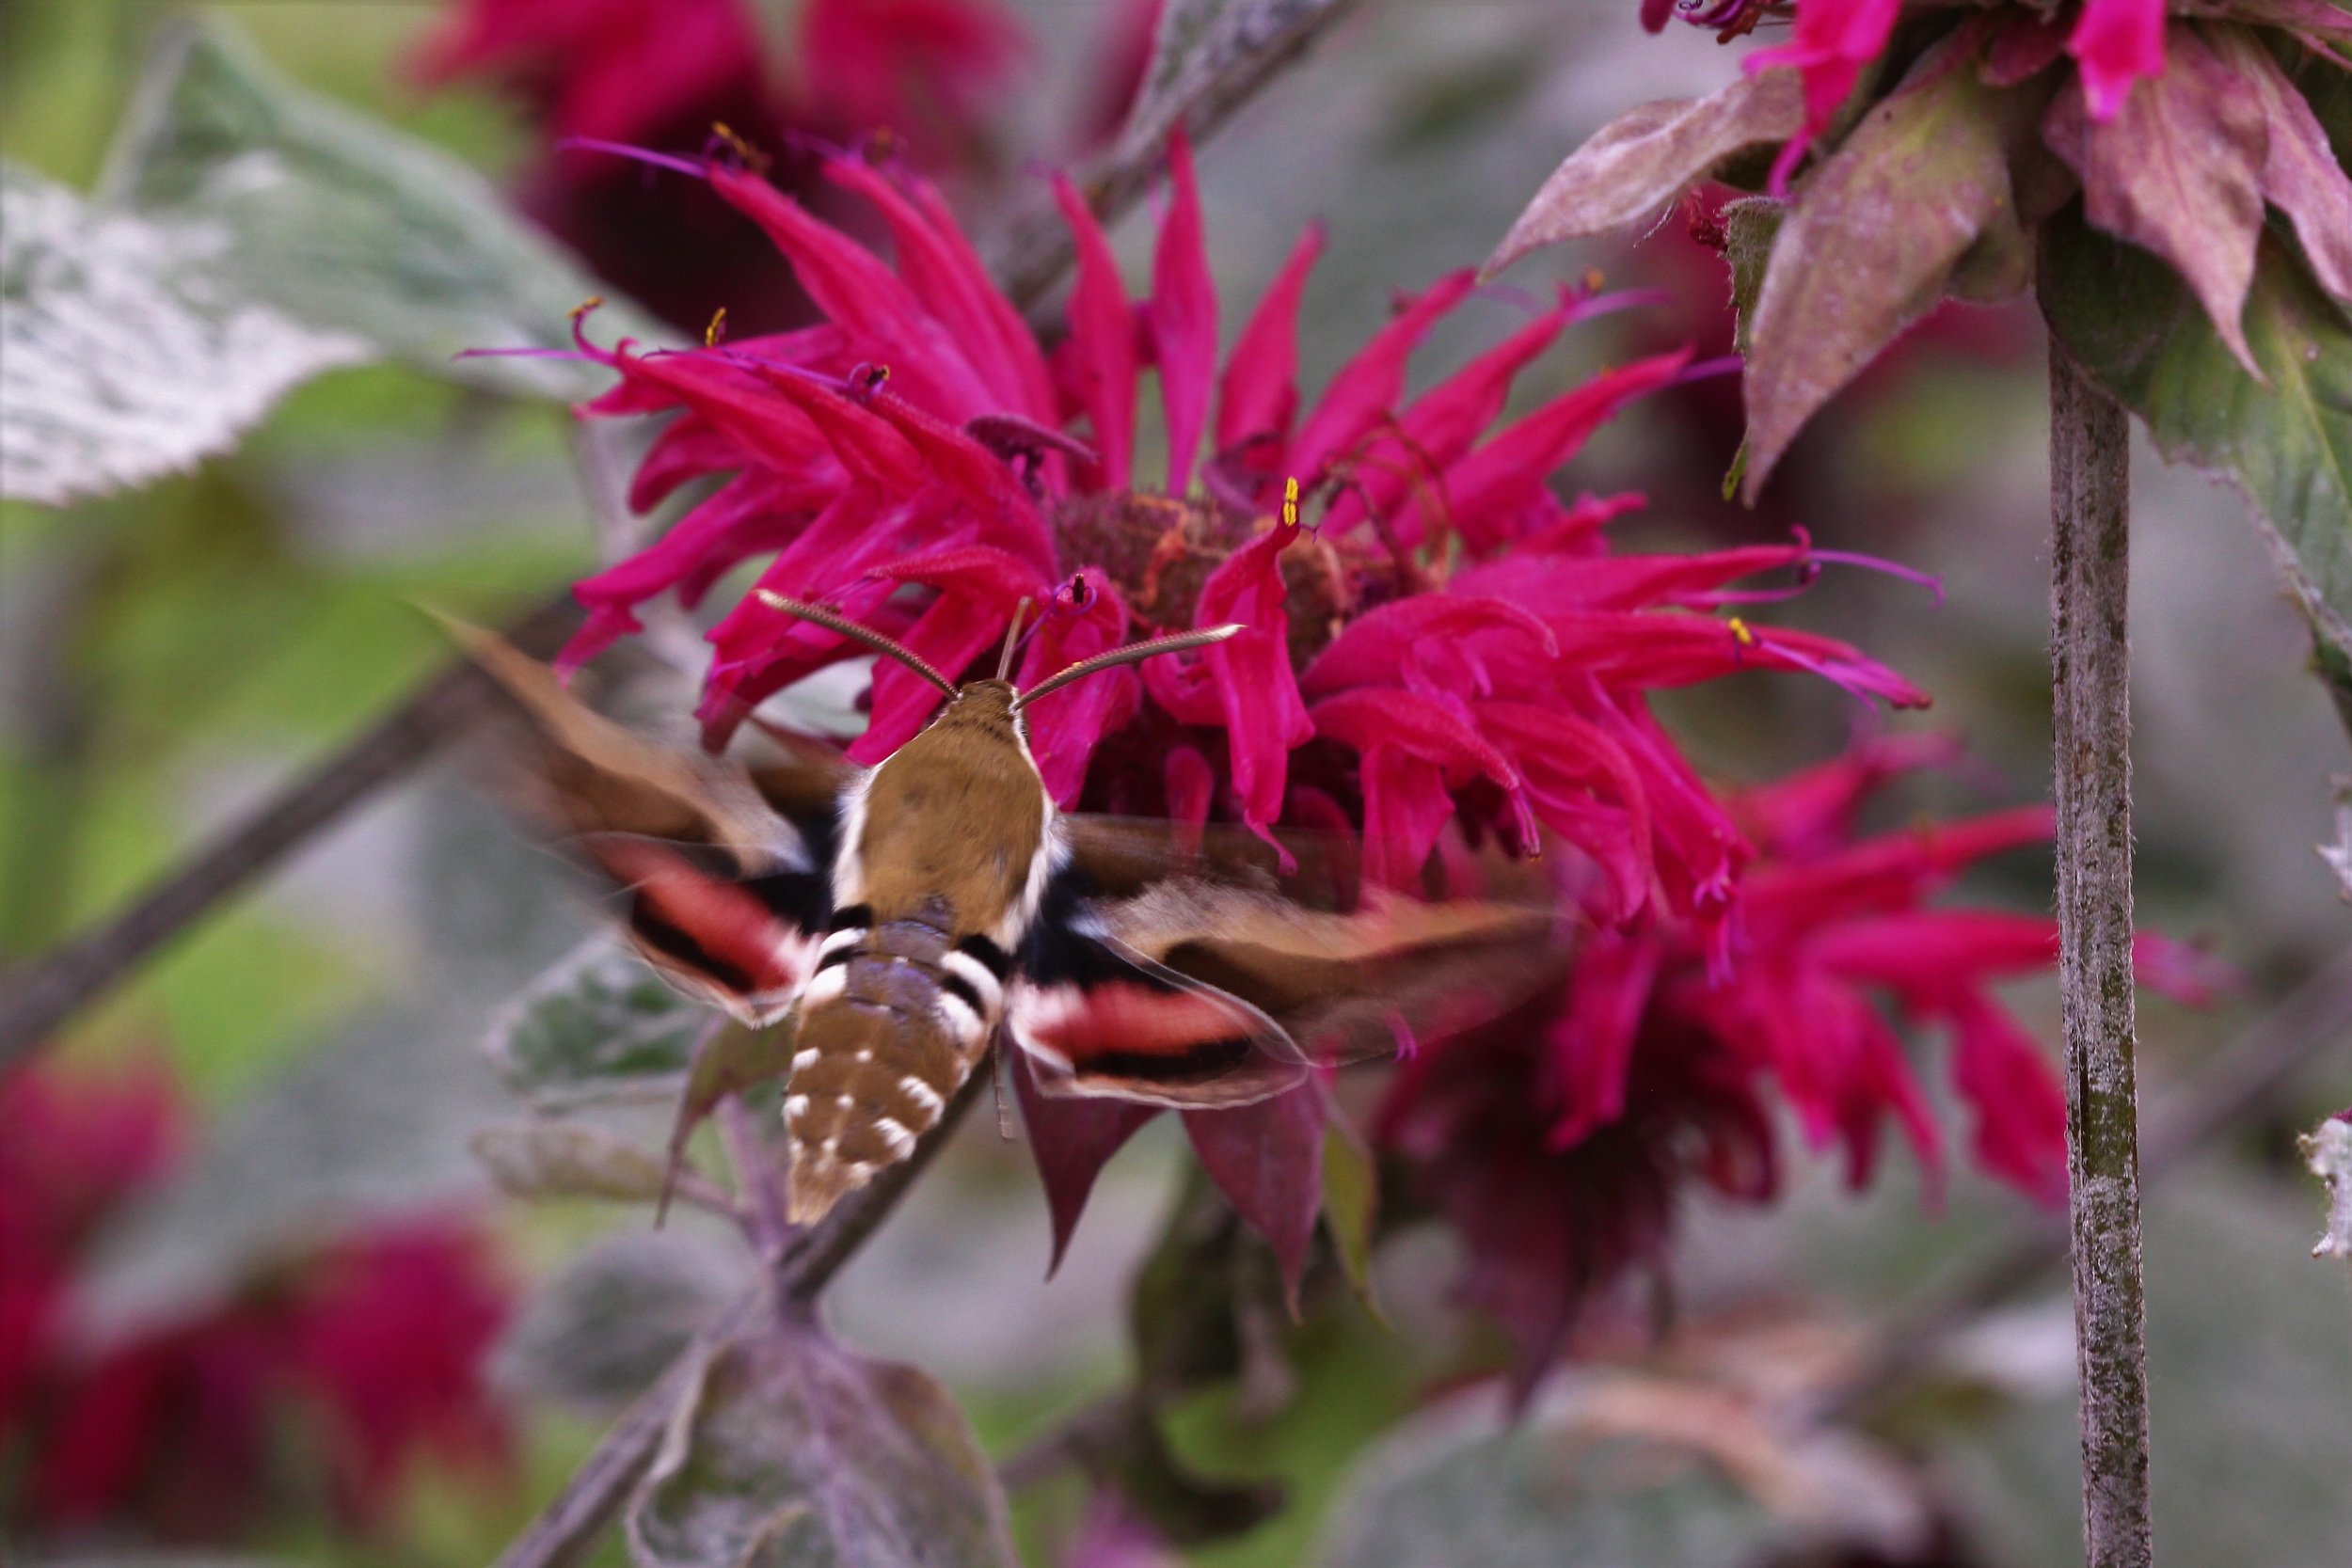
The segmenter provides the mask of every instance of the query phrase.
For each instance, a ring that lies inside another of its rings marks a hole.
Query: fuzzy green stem
[[[2128,694],[2128,424],[2126,415],[2054,345],[2051,352],[2052,660],[2060,974],[2067,1055],[2072,1249],[2084,1477],[2086,1558],[2089,1568],[2149,1568],[2152,1553],[2135,1061],[2135,1012]]]

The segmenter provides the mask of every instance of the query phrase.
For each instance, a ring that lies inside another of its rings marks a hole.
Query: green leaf
[[[526,1199],[575,1196],[627,1202],[655,1200],[661,1193],[664,1167],[660,1155],[622,1134],[590,1122],[551,1118],[498,1121],[474,1132],[468,1146],[504,1193]]]
[[[612,1099],[665,1099],[678,1091],[712,1015],[665,984],[650,969],[610,938],[597,936],[556,964],[501,1017],[484,1045],[508,1084],[535,1105],[556,1109]]]
[[[214,225],[156,219],[91,206],[72,191],[15,165],[0,163],[0,359],[8,418],[0,422],[0,495],[54,505],[153,481],[228,449],[289,389],[325,370],[371,360],[376,348],[351,331],[308,325],[269,303],[227,286],[206,267],[183,262],[221,249],[227,237]]]
[[[1000,1488],[962,1414],[936,1382],[914,1368],[866,1358],[840,1345],[812,1323],[776,1322],[715,1347],[675,1416],[626,1522],[630,1546],[644,1568],[1015,1568]]]
[[[1370,1154],[1350,1130],[1335,1117],[1326,1127],[1322,1168],[1323,1216],[1343,1273],[1367,1309],[1381,1318],[1370,1274],[1371,1254],[1377,1225],[1378,1202],[1377,1170]]]
[[[1615,1567],[1729,1568],[1778,1560],[1913,1560],[1926,1544],[1930,1515],[1892,1457],[1836,1429],[1804,1430],[1759,1414],[1751,1392],[1637,1373],[1575,1376],[1561,1372],[1524,1418],[1514,1421],[1491,1387],[1439,1402],[1393,1429],[1361,1462],[1351,1488],[1335,1505],[1320,1561],[1324,1568],[1419,1568],[1431,1563],[1477,1563],[1482,1568]]]
[[[1727,203],[1721,214],[1725,242],[1724,253],[1735,315],[1735,351],[1743,356],[1750,353],[1754,315],[1775,242],[1787,214],[1787,203],[1767,197],[1745,198]]]
[[[2060,344],[2114,397],[2141,419],[2167,460],[2188,463],[2241,490],[2271,531],[2295,590],[2320,640],[2339,651],[2352,650],[2352,320],[2322,293],[2275,235],[2264,236],[2243,317],[2247,343],[2270,384],[2259,385],[2236,363],[2185,285],[2156,257],[2096,232],[2070,214],[2045,224],[2040,291],[2044,314]]]
[[[1797,71],[1778,69],[1754,76],[1741,74],[1705,99],[1662,101],[1632,108],[1597,132],[1562,163],[1525,208],[1482,271],[1490,277],[1543,245],[1640,226],[1724,161],[1751,147],[1785,140],[1801,130],[1804,112]]]
[[[1282,1511],[1287,1491],[1278,1481],[1214,1479],[1198,1473],[1173,1450],[1157,1417],[1139,1401],[1131,1401],[1117,1411],[1113,1419],[1081,1445],[1088,1467],[1110,1479],[1120,1495],[1172,1544],[1183,1547],[1202,1545],[1248,1533]]]
[[[658,1212],[666,1212],[671,1183],[682,1186],[686,1146],[695,1128],[727,1098],[789,1073],[796,1034],[790,1018],[771,1027],[756,1029],[729,1019],[699,1045],[675,1116],[667,1153],[668,1171]],[[739,1180],[750,1180],[750,1173],[739,1172]]]
[[[1811,417],[1903,330],[1939,301],[1955,268],[1990,226],[2014,209],[2008,165],[2010,145],[2039,110],[2044,87],[1991,87],[1969,64],[1973,35],[1963,28],[1924,55],[1895,91],[1870,110],[1833,155],[1804,180],[1781,224],[1754,312],[1745,384],[1750,423],[1742,491],[1752,503],[1780,457]]]
[[[725,1306],[752,1285],[757,1270],[745,1251],[673,1228],[665,1231],[626,1230],[600,1240],[569,1260],[527,1299],[492,1356],[492,1373],[502,1386],[601,1414],[643,1393]]]
[[[106,199],[151,215],[195,217],[221,226],[232,240],[215,264],[224,277],[301,319],[361,333],[388,353],[433,372],[513,394],[573,398],[601,390],[610,377],[600,367],[556,359],[450,359],[456,352],[476,347],[570,347],[569,313],[599,288],[564,251],[532,230],[502,194],[461,160],[275,78],[243,41],[215,26],[169,35],[151,65],[104,183]],[[668,334],[630,306],[614,303],[597,320],[606,333],[664,339]]]
[[[0,494],[56,504],[139,484],[228,449],[292,387],[326,369],[390,357],[442,377],[512,395],[573,399],[599,391],[610,376],[601,367],[560,358],[452,358],[466,348],[569,348],[571,312],[596,286],[563,250],[532,230],[496,189],[458,159],[279,81],[237,40],[213,25],[167,28],[139,84],[101,194],[92,201],[11,166],[0,175],[0,299],[7,303],[0,341],[9,415],[0,456]],[[662,330],[632,307],[614,305],[598,322],[602,332],[661,340]]]

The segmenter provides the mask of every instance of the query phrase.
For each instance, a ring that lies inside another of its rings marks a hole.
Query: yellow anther
[[[723,335],[727,311],[723,305],[715,311],[706,329],[704,340],[706,348],[715,347],[721,341]]]
[[[1281,513],[1282,525],[1286,528],[1296,528],[1298,521],[1299,482],[1295,476],[1286,478]]]
[[[714,120],[711,127],[713,135],[731,148],[745,166],[756,173],[765,175],[770,166],[770,158],[724,122]]]
[[[576,323],[587,313],[602,306],[606,302],[601,295],[591,295],[568,311],[568,319]]]
[[[1754,647],[1757,641],[1754,632],[1742,619],[1737,616],[1727,618],[1726,625],[1740,647]]]
[[[1582,283],[1587,293],[1598,293],[1605,285],[1605,276],[1599,268],[1590,268],[1582,275]]]

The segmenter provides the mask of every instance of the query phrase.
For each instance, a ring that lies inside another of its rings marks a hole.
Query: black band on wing
[[[706,975],[727,990],[748,995],[759,990],[758,980],[739,965],[705,946],[694,935],[668,919],[649,899],[632,895],[629,900],[628,928],[640,942],[685,969]]]
[[[771,911],[803,933],[818,934],[847,927],[846,918],[863,911],[862,924],[871,924],[871,909],[856,905],[836,914],[833,905],[833,879],[839,840],[838,810],[797,815],[789,819],[801,836],[808,863],[806,867],[774,871],[744,879],[743,885]]]
[[[1042,990],[1067,985],[1084,988],[1114,981],[1141,984],[1161,991],[1180,989],[1161,975],[1139,968],[1115,950],[1086,932],[1088,907],[1098,892],[1092,878],[1073,867],[1066,867],[1050,879],[1040,907],[1024,938],[1019,966],[1025,981]],[[965,942],[985,942],[986,938],[966,938]]]
[[[1238,1036],[1203,1043],[1180,1055],[1122,1052],[1098,1053],[1086,1057],[1076,1075],[1086,1081],[1116,1080],[1140,1084],[1192,1082],[1203,1078],[1216,1078],[1242,1069],[1260,1054],[1253,1040]]]

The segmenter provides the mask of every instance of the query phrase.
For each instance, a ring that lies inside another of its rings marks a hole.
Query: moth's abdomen
[[[793,1151],[788,1216],[797,1224],[814,1223],[845,1193],[912,1152],[984,1056],[1000,1004],[995,974],[928,923],[902,920],[868,929],[849,924],[827,938],[819,966],[802,993],[793,1069],[784,1105]]]

